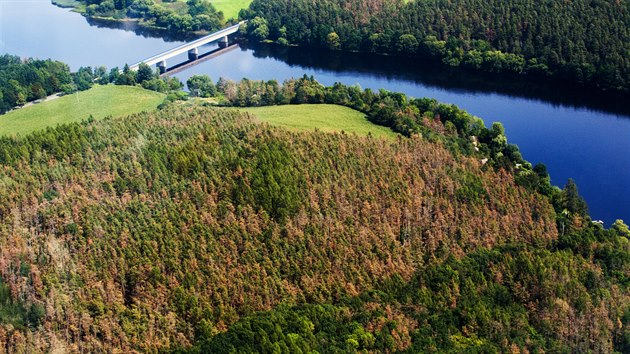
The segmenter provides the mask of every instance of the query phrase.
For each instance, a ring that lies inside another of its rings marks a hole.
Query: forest
[[[360,94],[366,104],[402,116],[394,107],[418,113],[417,131],[391,141],[345,133],[293,132],[258,123],[253,116],[230,109],[206,107],[190,102],[173,102],[156,111],[126,117],[64,125],[20,137],[0,137],[0,348],[8,352],[88,352],[120,350],[126,352],[229,352],[364,351],[414,352],[423,347],[428,351],[625,352],[630,348],[630,301],[629,296],[630,252],[628,228],[621,220],[608,230],[592,222],[574,183],[546,195],[518,182],[514,171],[479,159],[495,147],[481,139],[477,147],[465,133],[471,130],[469,118],[453,108],[453,121],[435,115],[449,107],[428,101],[414,102],[403,95],[347,89],[349,97]],[[257,87],[273,86],[287,102],[321,99],[344,91],[344,87],[324,88],[309,77],[280,85],[246,80],[236,83],[219,81],[215,89],[225,93],[226,104]],[[545,186],[546,170],[537,167],[537,186]],[[476,134],[501,132],[481,126]]]
[[[630,353],[630,228],[620,219],[607,228],[592,219],[575,182],[570,178],[562,188],[553,186],[545,165],[526,162],[499,122],[486,127],[483,121],[456,106],[394,92],[336,84],[326,87],[310,76],[283,81],[232,80],[193,76],[186,81],[190,93],[184,93],[179,79],[159,77],[151,67],[141,64],[138,70],[83,67],[73,74],[64,63],[3,55],[0,60],[0,113],[53,93],[86,90],[96,83],[137,86],[168,94],[157,110],[121,117],[58,125],[24,135],[0,136],[0,353],[331,353]],[[527,2],[520,0],[476,2],[469,0],[372,0],[256,0],[240,16],[251,21],[242,31],[252,40],[409,56],[492,72],[550,76],[615,90],[628,90],[628,10],[626,1]],[[87,16],[140,19],[143,23],[178,33],[216,29],[224,25],[223,15],[205,1],[85,0]],[[359,136],[351,132],[295,131],[269,125],[239,107],[339,104],[396,133],[394,137]]]
[[[76,89],[72,75],[67,65],[59,61],[30,59],[23,60],[17,56],[5,54],[0,56],[0,114],[4,113],[14,107],[23,105],[29,102],[43,98],[54,93]]]
[[[416,56],[450,65],[501,73],[511,73],[553,77],[607,89],[629,90],[630,82],[630,13],[627,1],[599,0],[580,0],[568,2],[557,0],[538,2],[522,0],[494,0],[481,2],[474,0],[425,0],[421,1],[381,0],[366,1],[356,0],[254,0],[249,8],[241,11],[241,17],[250,20],[245,34],[254,41],[270,40],[284,45],[291,44],[322,47],[333,49]]]

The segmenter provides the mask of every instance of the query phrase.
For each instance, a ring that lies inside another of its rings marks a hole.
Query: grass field
[[[372,136],[392,138],[397,135],[391,129],[376,125],[368,121],[364,114],[350,108],[336,105],[320,104],[306,104],[302,105],[290,105],[244,108],[239,108],[239,110],[247,111],[254,115],[262,121],[273,125],[286,127],[291,129],[300,130],[312,130],[317,128],[322,131],[335,132],[343,131],[360,135],[368,135],[369,132]]]
[[[50,101],[37,104],[16,110],[0,116],[0,135],[24,134],[50,126],[65,123],[76,122],[86,119],[91,115],[96,119],[101,119],[107,116],[122,116],[147,110],[155,109],[163,100],[163,94],[136,87],[108,85],[104,86],[97,85],[89,90],[66,96]]]
[[[248,7],[252,0],[211,0],[211,2],[215,7],[218,11],[223,11],[225,19],[238,18],[238,14],[240,10]]]

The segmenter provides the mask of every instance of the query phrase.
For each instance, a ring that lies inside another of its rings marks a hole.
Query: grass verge
[[[80,92],[12,111],[4,115],[0,115],[0,135],[7,135],[24,134],[50,126],[66,123],[76,122],[87,119],[90,115],[97,119],[101,119],[107,116],[122,116],[154,109],[162,102],[165,96],[160,93],[143,89],[139,87],[108,85],[97,85],[86,91]]]
[[[260,120],[276,126],[280,126],[297,130],[309,130],[318,129],[322,131],[333,132],[338,132],[342,131],[362,135],[366,135],[370,134],[376,137],[394,138],[397,134],[388,128],[376,125],[368,121],[367,117],[362,113],[347,107],[327,104],[305,104],[301,105],[289,105],[243,108],[238,109],[255,115]]]

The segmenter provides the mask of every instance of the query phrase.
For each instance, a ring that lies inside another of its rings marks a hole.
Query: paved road
[[[44,102],[51,101],[58,98],[62,96],[61,93],[57,93],[52,95],[51,95],[43,99],[40,99],[35,101],[29,102],[22,106],[21,108],[24,108],[36,104]],[[19,108],[14,108],[17,109]]]

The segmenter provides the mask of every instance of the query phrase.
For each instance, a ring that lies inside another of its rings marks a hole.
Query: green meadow
[[[219,11],[223,11],[225,19],[237,18],[240,10],[248,7],[253,0],[212,0],[211,2],[215,7]]]
[[[366,135],[370,134],[376,137],[383,137],[392,138],[397,135],[391,129],[376,125],[368,121],[365,114],[347,107],[335,105],[323,104],[305,104],[301,105],[288,105],[261,107],[243,108],[238,109],[251,113],[261,121],[274,125],[296,130],[309,130],[318,129],[322,131],[333,132],[339,132],[343,131],[360,135]]]
[[[96,85],[91,89],[15,110],[0,116],[0,135],[7,135],[24,134],[47,127],[65,123],[78,122],[86,119],[91,116],[96,119],[101,119],[107,116],[123,116],[143,111],[155,109],[163,100],[166,95],[138,87],[109,85]]]

